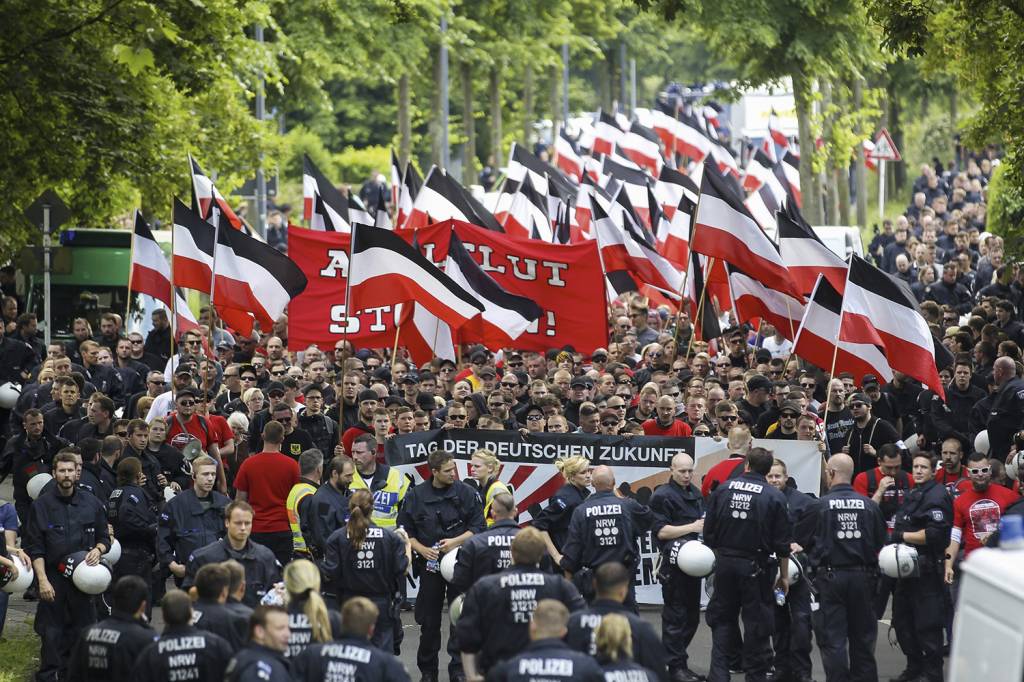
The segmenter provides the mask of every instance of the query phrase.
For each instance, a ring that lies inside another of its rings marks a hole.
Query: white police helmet
[[[686,574],[693,577],[706,577],[713,571],[715,563],[715,556],[713,551],[701,542],[691,539],[680,546],[676,554],[676,566]]]
[[[1024,469],[1024,451],[1018,451],[1012,455],[1005,465],[1005,471],[1007,476],[1011,481],[1018,480],[1019,475]]]
[[[981,453],[981,454],[988,455],[990,448],[989,434],[988,434],[987,430],[982,430],[977,433],[974,442],[974,450]]]
[[[0,386],[0,408],[7,409],[13,409],[15,406],[21,394],[21,386],[13,382],[6,382]]]
[[[465,598],[465,594],[459,594],[452,602],[449,608],[449,617],[452,625],[455,625],[461,615]]]
[[[454,573],[459,547],[443,555],[440,560],[440,572],[442,576],[447,582],[451,582],[454,578]]]
[[[879,554],[879,566],[882,573],[891,578],[903,578],[919,576],[920,572],[918,552],[916,548],[905,544],[889,544],[882,548]]]
[[[108,563],[112,567],[118,562],[122,554],[122,548],[120,543],[116,538],[112,538],[111,546],[107,552],[101,558]]]
[[[11,555],[12,561],[16,563],[18,570],[18,575],[12,578],[11,570],[7,568],[0,569],[0,588],[6,593],[20,593],[25,591],[32,583],[34,579],[34,572],[32,566],[24,564],[18,555]]]
[[[59,568],[66,577],[70,577],[75,587],[85,594],[95,595],[102,594],[109,586],[112,579],[111,569],[107,563],[101,561],[94,566],[90,566],[85,562],[86,552],[79,551],[70,555],[64,560]]]
[[[41,493],[43,489],[53,478],[50,473],[38,473],[29,479],[26,486],[27,493],[31,499],[36,500]]]

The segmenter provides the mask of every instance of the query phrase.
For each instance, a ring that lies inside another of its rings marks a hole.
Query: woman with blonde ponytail
[[[497,479],[502,465],[494,453],[482,448],[473,454],[470,461],[470,468],[471,478],[467,483],[474,487],[484,511],[484,517],[488,528],[494,525],[495,520],[491,514],[491,508],[494,498],[499,494],[507,494],[512,495],[512,491],[507,484]]]
[[[353,597],[366,597],[377,606],[379,613],[371,640],[373,645],[388,652],[394,651],[394,635],[396,622],[399,618],[399,592],[404,586],[405,575],[409,564],[405,536],[389,528],[378,526],[372,521],[373,499],[372,493],[364,488],[353,492],[349,500],[350,517],[346,525],[333,533],[326,542],[323,575],[328,577],[341,605]]]
[[[645,674],[648,682],[657,682],[658,678],[654,672],[636,663],[633,659],[633,641],[631,627],[629,621],[623,614],[605,614],[595,632],[596,655],[597,661],[605,673],[605,679],[641,680]]]
[[[341,615],[336,611],[328,609],[320,592],[321,579],[319,568],[309,560],[300,559],[291,562],[284,569],[283,576],[286,593],[286,604],[289,615],[290,636],[287,656],[293,658],[314,643],[328,642],[341,636]]]
[[[591,462],[586,458],[578,455],[556,460],[555,465],[566,482],[549,501],[547,505],[533,520],[533,526],[544,533],[545,542],[554,565],[558,566],[561,560],[561,550],[568,536],[569,525],[574,510],[590,495],[591,475]]]

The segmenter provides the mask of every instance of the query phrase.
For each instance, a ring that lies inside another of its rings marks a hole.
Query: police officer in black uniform
[[[52,459],[65,443],[44,429],[44,417],[40,410],[33,408],[25,412],[22,421],[24,432],[9,439],[0,459],[0,481],[5,480],[8,474],[13,473],[14,503],[21,525],[27,524],[31,500],[26,487],[30,479],[37,474],[50,473]]]
[[[520,529],[515,520],[518,513],[513,496],[506,493],[500,493],[493,498],[491,505],[491,513],[494,523],[484,531],[469,538],[459,549],[451,587],[459,594],[464,592],[482,577],[500,572],[512,566],[511,544]]]
[[[218,465],[214,459],[205,454],[193,460],[193,486],[177,494],[165,505],[158,522],[158,558],[161,566],[168,569],[179,586],[185,576],[188,559],[193,552],[223,537],[225,533],[224,510],[232,500],[215,490]]]
[[[775,679],[805,682],[812,679],[811,650],[811,582],[802,576],[791,584],[784,604],[775,606],[775,632],[773,638]],[[802,556],[813,548],[818,520],[818,502],[809,495],[801,492],[789,478],[785,462],[776,458],[767,477],[768,482],[785,495],[789,520],[792,525],[793,541],[791,551]]]
[[[620,562],[635,571],[640,559],[637,537],[649,529],[654,518],[649,508],[630,498],[620,498],[614,494],[615,480],[612,467],[600,466],[594,469],[592,480],[595,492],[573,512],[567,540],[563,549],[560,567],[573,575],[574,583],[585,597],[593,597],[592,571],[606,562]],[[631,584],[625,604],[633,610],[637,610],[634,588]]]
[[[737,644],[734,640],[737,617],[743,615],[743,665],[749,682],[765,680],[771,661],[770,637],[773,630],[773,587],[785,593],[788,589],[788,560],[792,536],[784,495],[768,484],[766,478],[774,459],[773,454],[764,448],[754,447],[747,454],[743,474],[720,485],[710,497],[705,518],[704,533],[705,543],[715,551],[716,559],[714,572],[715,590],[707,609],[707,621],[712,630],[712,658],[708,678],[709,682],[729,681],[729,660],[735,656]],[[771,559],[772,553],[778,557],[778,562]]]
[[[907,658],[907,669],[896,679],[902,682],[922,678],[934,682],[943,680],[942,634],[945,618],[944,557],[952,526],[952,502],[943,486],[933,480],[935,463],[929,454],[920,453],[913,458],[912,473],[915,487],[907,496],[906,502],[897,513],[890,542],[913,545],[918,551],[919,576],[902,578],[897,583],[893,600],[893,624],[901,648]]]
[[[55,484],[52,490],[41,495],[32,505],[24,549],[33,561],[34,572],[39,582],[40,601],[37,610],[34,628],[41,639],[40,669],[35,678],[40,682],[65,676],[69,651],[76,641],[81,629],[96,622],[96,614],[92,597],[79,591],[61,571],[61,565],[71,553],[86,551],[86,564],[96,565],[110,546],[105,507],[101,501],[76,487],[77,465],[76,454],[62,450],[55,455],[53,463]]]
[[[136,682],[166,682],[170,680],[223,680],[225,669],[233,654],[232,648],[222,637],[191,625],[193,613],[190,598],[183,591],[174,589],[167,592],[161,602],[161,610],[165,625],[164,633],[143,651],[132,671],[131,681]]]
[[[321,569],[325,584],[331,593],[337,595],[340,604],[353,597],[369,598],[377,608],[379,616],[373,635],[373,645],[387,651],[393,651],[395,619],[400,619],[398,593],[403,586],[408,564],[405,540],[396,531],[378,526],[371,521],[373,509],[373,495],[366,489],[355,490],[349,501],[349,519],[346,525],[333,532],[326,543],[324,560]]]
[[[809,554],[819,606],[815,621],[815,630],[827,680],[875,680],[878,676],[874,653],[877,634],[876,616],[867,595],[874,594],[877,571],[877,554],[888,539],[884,516],[877,503],[854,490],[851,484],[854,468],[853,460],[848,455],[837,453],[828,460],[825,468],[830,491],[820,499],[815,543]]]
[[[558,565],[561,558],[561,550],[564,546],[568,536],[568,531],[573,512],[590,494],[589,487],[592,481],[590,461],[583,456],[574,456],[555,461],[555,466],[566,481],[545,506],[532,520],[532,525],[545,534],[550,559],[545,558],[544,565],[557,572],[562,572]]]
[[[139,485],[143,477],[141,464],[135,456],[122,459],[117,466],[118,486],[111,494],[107,504],[107,519],[121,545],[122,551],[120,560],[113,566],[113,577],[115,581],[124,576],[132,575],[141,577],[151,584],[154,572],[157,528],[157,515],[144,491]],[[147,601],[151,599],[151,592],[147,597]]]
[[[10,381],[19,385],[27,383],[30,372],[35,363],[35,354],[29,345],[13,337],[8,336],[4,333],[4,329],[0,328],[0,386]],[[11,410],[7,408],[0,408],[0,441],[7,435]]]
[[[142,620],[148,606],[149,583],[138,576],[126,576],[118,581],[110,592],[112,611],[110,617],[84,630],[72,651],[68,671],[68,682],[106,682],[110,680],[128,680],[137,658],[145,648],[156,639],[156,633]]]
[[[1009,453],[1010,446],[1013,441],[1013,435],[1024,427],[1024,380],[1016,375],[1016,363],[1010,358],[1005,356],[996,359],[993,368],[993,379],[998,387],[987,423],[987,429],[991,446],[990,457],[1005,460]]]
[[[453,550],[474,534],[484,531],[485,524],[481,505],[474,489],[456,479],[456,466],[451,454],[443,451],[436,451],[427,456],[432,478],[419,484],[410,490],[399,513],[398,524],[408,534],[412,548],[418,556],[414,559],[413,567],[420,580],[415,609],[416,622],[421,626],[421,636],[417,653],[417,665],[425,680],[436,680],[440,642],[441,610],[447,594],[449,604],[455,596],[439,572],[439,562],[442,555]],[[449,652],[451,659],[448,676],[454,679],[462,676],[461,663],[453,638],[449,637]]]
[[[625,607],[623,603],[634,576],[622,564],[611,562],[601,565],[594,573],[596,598],[589,608],[573,612],[570,617],[566,642],[572,649],[594,656],[598,654],[596,632],[606,615],[617,614],[626,618],[630,625],[632,644],[632,658],[638,664],[651,671],[662,681],[668,680],[666,649],[651,624]]]
[[[287,611],[284,607],[273,605],[260,605],[254,611],[250,619],[249,644],[235,655],[229,664],[225,674],[225,682],[292,682],[290,662],[285,656],[288,647],[289,635],[289,619]]]
[[[653,516],[652,535],[660,544],[662,555],[658,577],[662,585],[663,598],[662,621],[662,641],[667,651],[670,676],[673,682],[699,682],[700,676],[689,670],[687,648],[695,635],[700,618],[701,579],[684,574],[675,563],[673,551],[687,541],[696,540],[703,529],[704,504],[700,489],[692,483],[694,461],[688,454],[681,453],[674,456],[670,465],[669,481],[655,490],[650,500],[650,506]]]
[[[341,637],[334,642],[313,644],[292,661],[292,675],[297,682],[321,682],[328,678],[328,672],[337,669],[352,671],[352,675],[348,678],[362,682],[409,682],[410,678],[402,663],[390,652],[377,648],[370,643],[379,614],[375,604],[364,597],[354,597],[345,602],[342,611]]]
[[[554,599],[543,599],[537,603],[529,624],[530,644],[518,655],[494,667],[487,675],[487,682],[559,682],[572,680],[576,682],[604,682],[604,673],[592,657],[570,649],[562,640],[566,634],[569,612],[565,605]]]
[[[540,532],[528,527],[515,536],[511,547],[513,566],[500,573],[484,577],[472,585],[464,598],[462,612],[458,619],[456,631],[467,678],[471,678],[522,651],[529,644],[529,616],[541,599],[555,599],[571,611],[583,608],[585,603],[578,591],[568,580],[539,569],[539,562],[546,552],[545,542]]]
[[[189,557],[183,586],[187,588],[194,584],[195,575],[203,565],[222,562],[231,559],[238,561],[245,569],[246,590],[243,602],[253,608],[257,606],[264,595],[273,588],[274,584],[280,581],[280,568],[272,551],[266,547],[252,541],[250,537],[254,513],[252,508],[247,502],[233,501],[225,509],[224,524],[227,531],[226,536],[195,551]]]
[[[218,635],[228,642],[234,654],[243,646],[248,633],[248,621],[227,608],[226,604],[230,583],[230,572],[224,564],[207,564],[199,569],[196,575],[194,588],[196,597],[193,607],[191,624],[202,630]]]
[[[353,461],[346,457],[333,457],[330,462],[327,474],[329,479],[321,485],[309,500],[306,513],[300,517],[306,544],[315,559],[321,560],[325,553],[327,538],[347,522],[349,514],[348,506],[351,493],[349,486],[352,482],[354,467]]]

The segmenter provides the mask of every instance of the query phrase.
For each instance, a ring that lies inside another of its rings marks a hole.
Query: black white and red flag
[[[582,156],[576,147],[575,141],[570,138],[562,126],[555,141],[556,166],[564,173],[578,182],[581,180],[584,169],[584,165]]]
[[[661,151],[661,142],[657,134],[637,121],[633,121],[619,144],[625,156],[638,165],[648,170],[652,175],[657,176],[664,161]]]
[[[231,226],[236,229],[247,229],[243,222],[232,209],[229,203],[217,189],[212,179],[202,169],[189,153],[189,159],[192,190],[192,210],[199,214],[203,219],[210,220],[213,206],[217,205],[221,213],[226,216]]]
[[[368,208],[356,194],[350,192],[347,196],[348,222],[351,224],[360,223],[358,224],[374,225],[376,221],[372,208]]]
[[[612,154],[615,145],[620,143],[625,135],[623,130],[614,116],[602,110],[598,112],[598,118],[594,126],[594,141],[592,150],[593,154]]]
[[[823,275],[819,275],[805,309],[794,343],[794,353],[825,371],[830,371],[832,361],[835,356],[835,375],[845,372],[851,373],[859,386],[864,375],[873,374],[885,383],[891,380],[892,374],[884,349],[872,343],[857,343],[840,340],[839,334],[843,297]]]
[[[132,244],[132,268],[129,281],[131,290],[147,295],[165,304],[169,311],[173,309],[176,313],[175,328],[178,332],[198,328],[198,323],[180,292],[172,286],[170,265],[161,247],[155,239],[149,226],[142,217],[141,211],[136,211],[134,230]]]
[[[717,312],[713,301],[710,292],[706,292],[705,272],[707,265],[706,258],[697,254],[693,254],[689,262],[688,274],[686,280],[686,297],[689,303],[690,310],[689,314],[694,326],[695,340],[707,341],[716,338],[722,334]]]
[[[712,152],[712,141],[707,137],[694,117],[680,114],[680,118],[677,120],[678,124],[675,128],[676,151],[698,163],[702,163]]]
[[[484,306],[476,297],[435,266],[414,247],[392,231],[356,224],[352,231],[352,253],[348,270],[349,308],[355,310],[376,306],[415,303],[422,306],[453,329],[457,329],[484,311]]]
[[[410,160],[406,165],[402,183],[396,205],[396,218],[395,223],[398,228],[404,227],[412,212],[414,202],[423,183],[422,179]]]
[[[531,175],[526,175],[512,195],[508,211],[504,217],[502,227],[507,234],[525,239],[532,238],[550,242],[553,238],[551,224],[548,215],[547,198],[539,194],[533,186]]]
[[[802,295],[795,284],[776,246],[768,237],[743,205],[742,201],[719,175],[715,167],[706,162],[701,182],[701,192],[694,220],[694,227],[690,242],[691,251],[704,254],[734,265],[752,277],[770,285],[775,289],[797,297]]]
[[[787,203],[782,211],[777,213],[779,251],[801,293],[808,294],[813,290],[819,274],[824,275],[832,287],[840,293],[844,292],[847,272],[847,263],[824,244],[795,208]]]
[[[625,213],[615,216],[609,216],[598,201],[593,207],[592,231],[598,243],[606,272],[627,271],[638,284],[648,284],[664,291],[678,296],[683,286],[683,279],[679,270],[658,253],[643,233],[643,228]]]
[[[325,205],[335,212],[330,219],[335,224],[337,232],[343,230],[338,223],[339,219],[348,225],[348,203],[346,198],[341,192],[320,170],[308,155],[303,154],[303,219],[313,224],[317,195],[323,196]]]
[[[774,164],[769,155],[760,149],[757,149],[751,156],[745,169],[745,173],[742,183],[743,189],[749,192],[755,192],[763,185],[772,174]]]
[[[209,294],[212,282],[216,234],[217,229],[175,197],[173,208],[173,247],[172,258],[174,286],[180,286]]]
[[[403,176],[403,170],[399,159],[393,148],[390,150],[391,156],[390,181],[390,193],[392,205],[397,206],[399,195],[401,189]]]
[[[502,228],[493,215],[475,200],[459,183],[437,166],[432,166],[414,202],[406,228],[413,229],[424,227],[428,224],[449,219],[453,219],[477,225],[486,229],[501,232]]]
[[[800,157],[791,150],[789,150],[778,163],[778,167],[782,175],[785,179],[785,183],[789,194],[794,198],[797,208],[802,208],[802,200],[800,176],[799,169]]]
[[[769,136],[773,143],[784,149],[789,148],[789,140],[782,127],[781,121],[776,112],[772,109],[769,116],[768,123],[768,130]]]
[[[347,219],[347,204],[333,205],[334,200],[316,192],[314,200],[314,208],[309,221],[310,229],[318,231],[339,232],[350,233],[350,225]]]
[[[650,214],[648,206],[648,175],[644,170],[637,168],[631,168],[605,155],[602,161],[602,175],[616,179],[621,183],[624,190],[624,197],[635,213],[635,217],[639,218],[645,226],[650,227]],[[609,193],[616,194],[609,189]]]
[[[670,219],[668,211],[659,211],[659,225],[656,233],[657,251],[673,264],[682,270],[687,270],[689,258],[689,238],[695,206],[687,195],[680,196],[679,205],[672,211]]]
[[[804,312],[804,303],[802,298],[795,298],[783,292],[778,291],[753,278],[730,264],[727,268],[735,312],[739,322],[747,322],[755,318],[759,318],[773,325],[782,336],[792,341],[795,336]]]
[[[671,218],[684,196],[689,199],[690,203],[695,207],[700,191],[698,185],[686,174],[667,166],[663,166],[654,185],[654,191],[663,212]]]
[[[881,346],[885,351],[890,367],[922,382],[944,400],[944,388],[938,374],[936,358],[936,343],[924,318],[920,313],[916,299],[906,283],[878,269],[857,255],[852,255],[844,294],[839,338],[844,341]]]

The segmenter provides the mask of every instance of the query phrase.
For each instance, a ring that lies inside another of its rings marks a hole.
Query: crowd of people
[[[956,359],[941,369],[945,400],[910,377],[836,376],[802,362],[777,330],[733,325],[711,344],[694,340],[688,317],[632,295],[609,307],[609,345],[584,355],[570,347],[540,353],[465,347],[458,361],[435,359],[424,365],[340,340],[331,349],[290,347],[285,317],[264,334],[234,335],[203,308],[199,328],[173,340],[167,315],[157,310],[149,333],[125,332],[119,315],[75,320],[73,339],[44,346],[13,293],[3,300],[0,381],[21,386],[0,410],[5,435],[0,474],[13,480],[13,502],[0,505],[2,575],[8,581],[32,565],[36,579],[24,596],[38,603],[34,626],[41,639],[39,679],[406,680],[410,675],[397,660],[403,641],[401,610],[411,607],[420,633],[415,662],[422,681],[439,680],[444,612],[449,611],[447,674],[450,680],[607,679],[694,682],[706,676],[691,669],[687,650],[701,622],[701,571],[686,571],[695,539],[714,551],[714,590],[705,616],[713,641],[709,681],[742,671],[751,679],[809,680],[814,639],[828,679],[874,679],[877,623],[891,603],[895,633],[908,665],[898,682],[941,679],[962,560],[995,539],[1002,514],[1023,514],[1016,462],[1024,441],[1021,299],[1024,273],[1004,256],[1001,239],[984,232],[984,187],[991,165],[983,158],[960,173],[925,168],[906,216],[885,227],[869,248],[880,266],[912,284],[925,317]],[[576,456],[555,462],[565,483],[526,525],[495,454],[483,449],[471,455],[468,479],[460,480],[452,452],[433,451],[421,482],[385,460],[388,440],[433,429],[482,429],[617,436],[713,437],[726,444],[730,455],[697,481],[692,456],[676,454],[647,504],[618,495],[614,469]],[[640,560],[639,538],[649,531],[661,550],[662,632],[638,615],[634,583]],[[821,481],[799,482],[820,497],[799,491],[785,468],[786,440],[813,441],[822,454]],[[878,554],[888,543],[916,548],[917,571],[894,579],[878,572]],[[81,589],[75,568],[109,565],[111,581],[100,596]],[[165,627],[158,635],[147,623],[157,605]],[[0,592],[0,624],[9,596]]]

